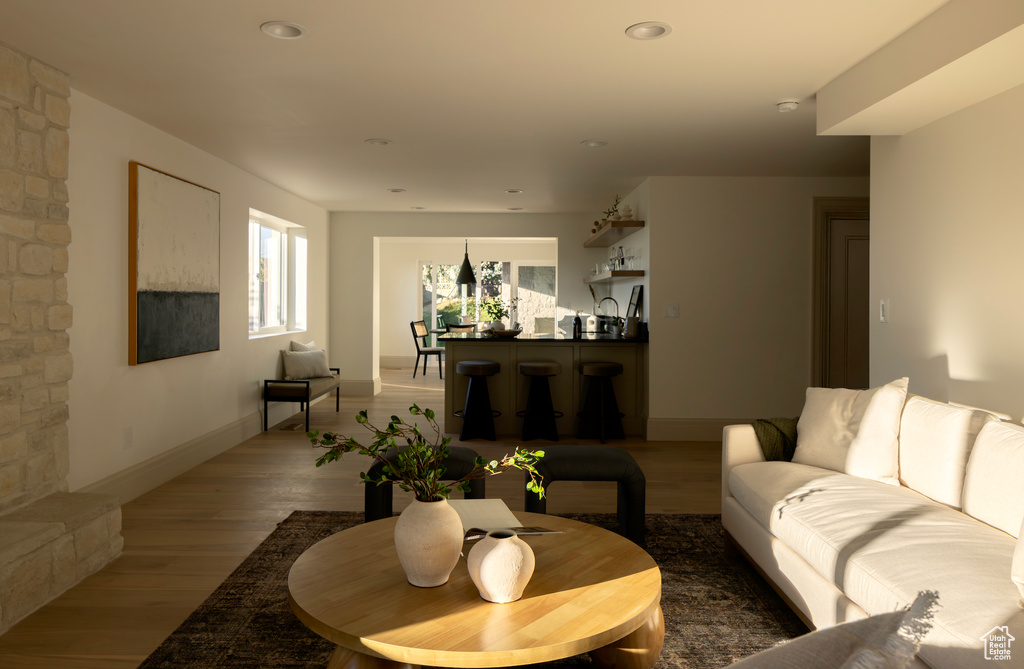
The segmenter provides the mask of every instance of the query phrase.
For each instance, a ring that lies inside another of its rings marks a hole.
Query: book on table
[[[488,532],[498,530],[510,530],[519,535],[534,535],[563,533],[559,530],[552,530],[541,527],[532,527],[524,526],[508,508],[502,499],[450,499],[449,503],[461,517],[466,540],[480,539]]]

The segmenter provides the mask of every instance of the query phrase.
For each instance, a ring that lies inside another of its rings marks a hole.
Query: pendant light
[[[464,259],[459,272],[458,276],[455,283],[459,285],[470,284],[476,284],[476,280],[473,271],[472,266],[468,257],[468,238],[466,241],[466,249]]]

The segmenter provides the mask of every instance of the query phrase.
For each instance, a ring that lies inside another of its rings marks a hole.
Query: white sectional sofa
[[[799,426],[794,461],[765,461],[752,425],[726,426],[723,437],[722,519],[728,541],[746,555],[812,628],[821,628],[906,608],[924,590],[939,594],[932,628],[923,642],[914,667],[959,668],[1024,667],[1024,539],[1018,541],[1024,519],[1024,429],[985,412],[906,395],[906,378],[870,391],[809,389]]]

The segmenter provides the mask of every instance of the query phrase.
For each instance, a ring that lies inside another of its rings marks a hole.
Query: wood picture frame
[[[188,355],[219,350],[220,239],[220,193],[137,162],[129,161],[129,229],[128,233],[129,269],[129,365],[135,365]]]

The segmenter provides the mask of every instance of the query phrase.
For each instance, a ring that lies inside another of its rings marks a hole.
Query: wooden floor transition
[[[134,668],[163,641],[293,509],[362,511],[362,493],[357,474],[369,467],[366,457],[349,456],[343,461],[317,469],[312,462],[317,455],[304,436],[301,413],[204,463],[123,506],[123,556],[0,636],[0,668]],[[632,438],[613,443],[630,451],[646,473],[648,513],[719,513],[720,442],[649,442]],[[368,409],[371,420],[385,426],[392,413],[406,418],[409,405],[414,402],[443,414],[443,384],[434,373],[412,379],[411,369],[382,369],[382,392],[374,397],[342,398],[341,413],[335,414],[333,400],[322,400],[312,407],[311,426],[362,437],[363,430],[353,419],[357,410]],[[615,512],[615,483],[557,482],[550,491],[548,512]],[[488,497],[503,497],[513,511],[523,508],[523,480],[519,471],[488,479]],[[475,440],[465,443],[485,456],[496,457],[521,444],[516,440],[486,442]],[[407,503],[404,494],[396,491],[396,512]],[[527,444],[537,449],[550,442],[534,441]],[[563,439],[563,443],[597,443],[593,442]]]

